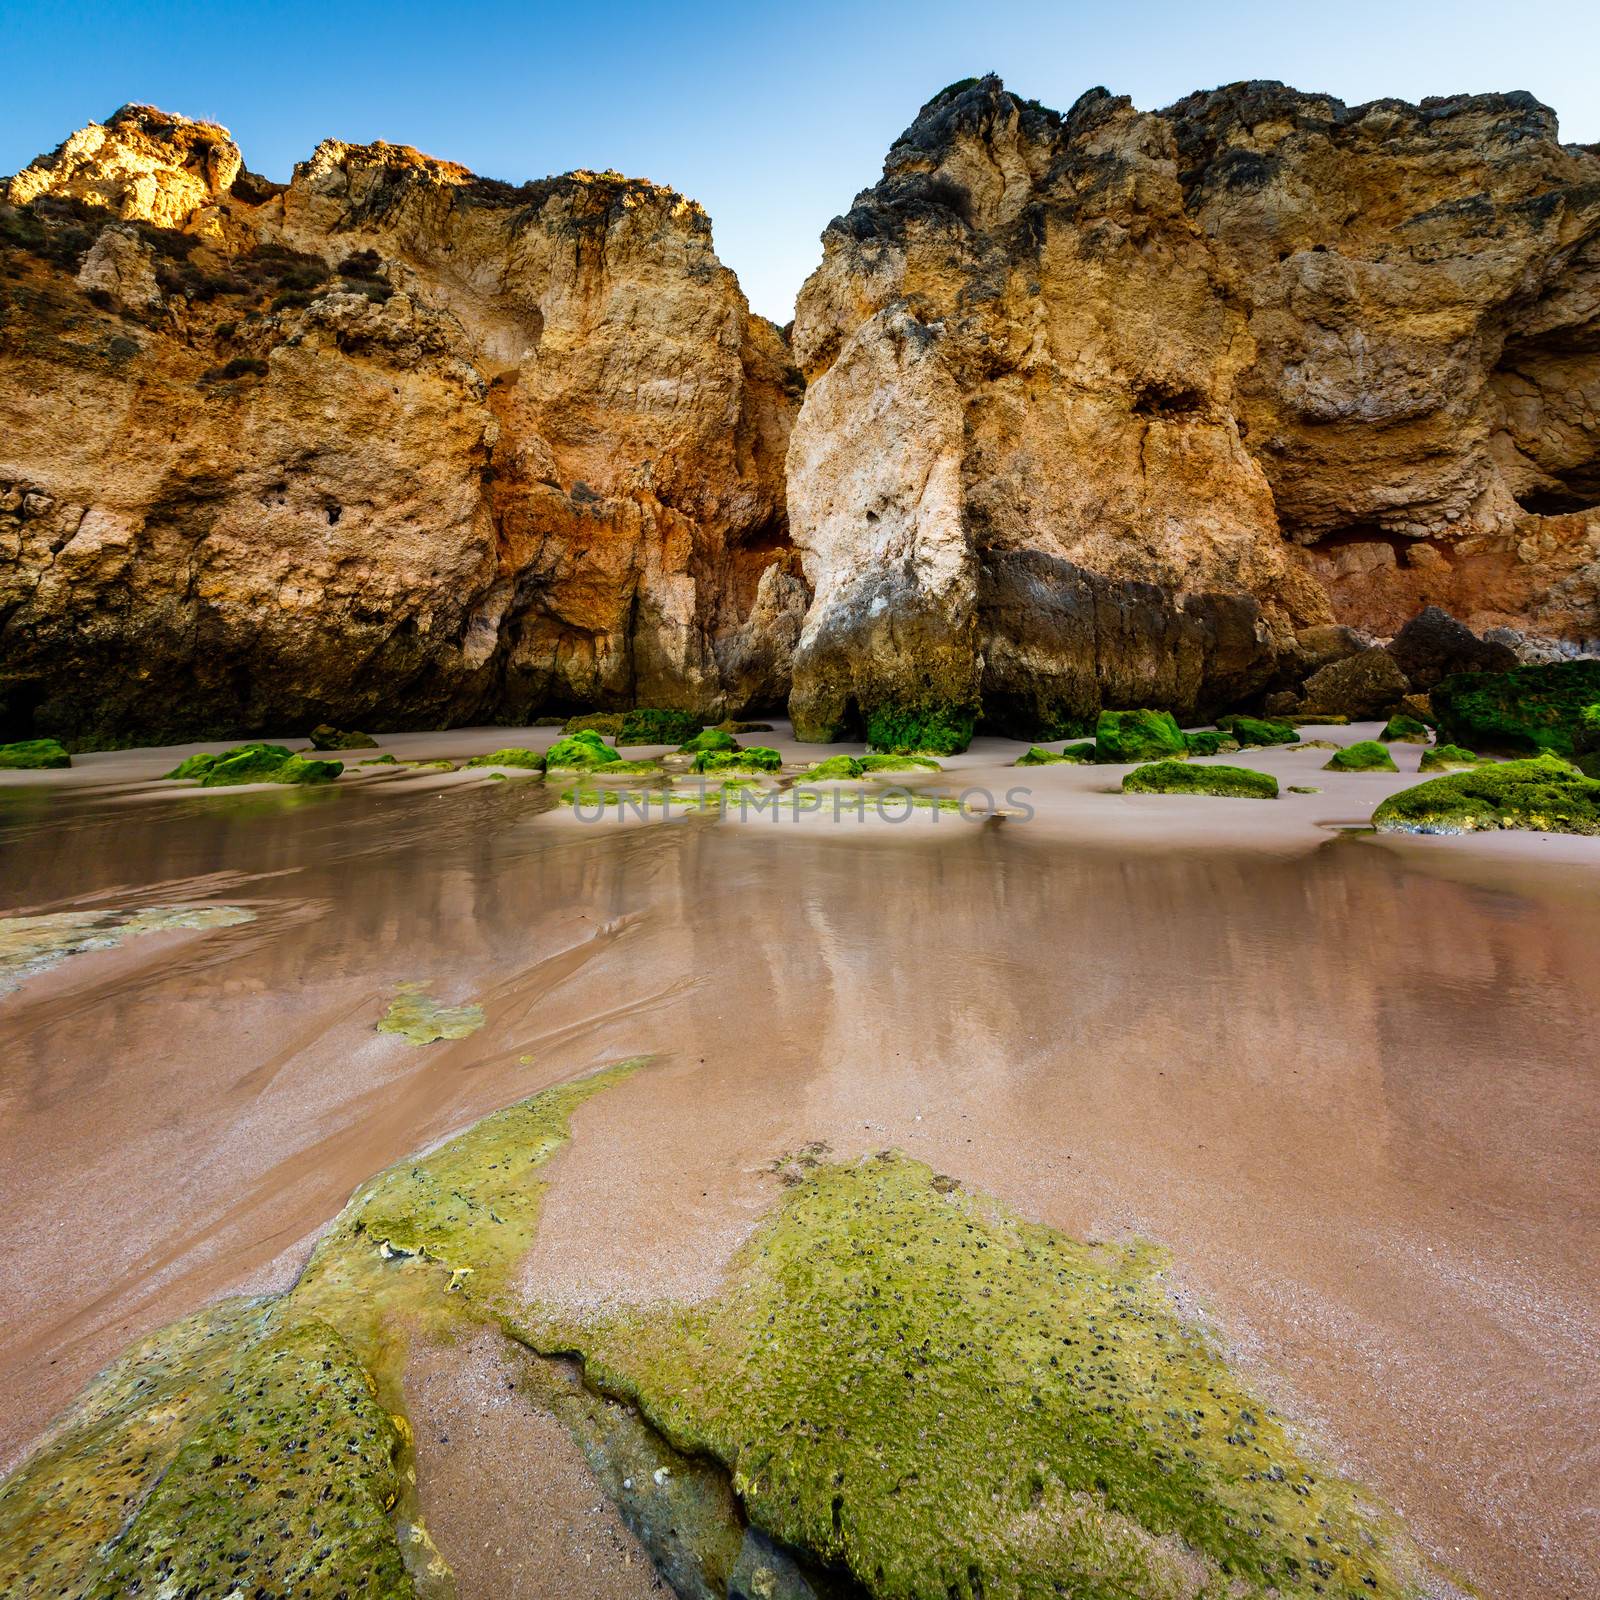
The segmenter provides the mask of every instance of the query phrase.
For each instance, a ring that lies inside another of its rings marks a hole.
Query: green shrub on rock
[[[1218,719],[1218,727],[1230,733],[1242,748],[1290,745],[1297,742],[1299,737],[1296,727],[1291,723],[1281,721],[1259,719],[1244,715],[1233,715]]]
[[[1278,795],[1278,782],[1272,775],[1251,769],[1222,765],[1202,766],[1176,761],[1161,761],[1136,768],[1122,780],[1123,793],[1207,795],[1217,797],[1275,799]]]
[[[1428,728],[1418,719],[1403,713],[1395,713],[1388,721],[1379,735],[1380,741],[1425,744],[1431,742]]]
[[[546,764],[546,756],[523,747],[509,747],[472,758],[463,764],[468,768],[487,767],[507,767],[538,771],[544,771]]]
[[[1600,781],[1585,776],[1561,758],[1547,755],[1484,766],[1434,779],[1389,797],[1375,811],[1373,821],[1380,830],[1428,833],[1456,833],[1481,830],[1512,829],[1600,836]]]
[[[187,758],[164,777],[171,779],[196,779],[202,787],[220,787],[262,783],[307,785],[331,782],[343,772],[343,763],[304,759],[283,746],[259,742],[251,742],[220,753],[202,753]]]
[[[1549,751],[1565,756],[1579,752],[1578,740],[1585,736],[1584,713],[1600,700],[1600,661],[1589,660],[1520,667],[1504,673],[1461,674],[1447,678],[1432,691],[1431,704],[1438,722],[1440,739],[1480,750],[1526,753]]]
[[[584,729],[555,742],[545,754],[545,768],[548,773],[558,770],[591,770],[596,767],[615,763],[621,760],[616,750],[607,744],[597,731]]]
[[[1164,757],[1184,758],[1188,753],[1188,746],[1172,715],[1166,711],[1142,710],[1102,711],[1097,720],[1095,731],[1096,760],[1105,763],[1127,763],[1159,760]]]
[[[0,745],[0,769],[49,769],[70,767],[71,762],[70,754],[53,738],[44,738]]]
[[[1365,739],[1352,744],[1336,752],[1325,765],[1323,771],[1381,771],[1394,772],[1399,771],[1389,751],[1380,742]]]
[[[1068,745],[1058,752],[1049,751],[1037,746],[1031,747],[1013,764],[1020,767],[1059,764],[1081,764],[1095,760],[1096,746],[1093,742],[1082,742]]]
[[[1446,744],[1426,750],[1421,759],[1419,771],[1447,771],[1473,768],[1483,765],[1493,764],[1493,758],[1480,756],[1460,746]]]

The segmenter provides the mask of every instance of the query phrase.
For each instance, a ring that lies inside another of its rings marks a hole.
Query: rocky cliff
[[[669,188],[582,172],[513,189],[397,146],[323,143],[284,188],[250,175],[225,130],[130,106],[11,179],[0,223],[0,695],[6,724],[104,738],[229,734],[331,719],[383,728],[478,719],[522,720],[541,710],[645,702],[721,713],[782,704],[806,593],[787,540],[781,466],[800,385],[779,330],[750,312],[733,276],[717,262],[705,213]]]
[[[727,715],[789,704],[801,733],[955,749],[976,724],[1037,738],[1075,731],[1102,706],[1166,706],[1188,719],[1284,692],[1428,606],[1571,653],[1600,641],[1600,153],[1559,143],[1554,115],[1524,94],[1352,107],[1271,84],[1234,85],[1151,114],[1095,89],[1063,116],[981,78],[936,95],[889,153],[883,179],[829,226],[789,338],[749,311],[697,205],[651,183],[583,172],[512,188],[400,146],[323,143],[283,187],[250,174],[225,129],[130,106],[10,179],[0,217],[0,734],[114,739],[250,733],[325,720],[384,728],[646,703]]]
[[[1073,731],[1101,705],[1162,704],[1186,716],[1210,714],[1273,683],[1294,682],[1355,641],[1333,621],[1387,635],[1428,602],[1482,627],[1511,626],[1581,647],[1600,634],[1600,156],[1558,144],[1554,115],[1524,94],[1357,107],[1267,84],[1236,85],[1149,115],[1098,89],[1062,115],[1016,97],[992,77],[954,85],[931,101],[889,153],[883,179],[825,232],[823,263],[801,292],[792,344],[810,385],[789,446],[790,528],[816,593],[793,663],[796,726],[824,738],[862,719],[884,738],[957,746],[976,720],[1026,736]]]

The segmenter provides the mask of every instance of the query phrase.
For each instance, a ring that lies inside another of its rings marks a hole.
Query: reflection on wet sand
[[[188,938],[158,964],[108,951],[31,980],[0,1009],[0,1185],[11,1221],[0,1354],[0,1456],[9,1459],[126,1340],[227,1289],[284,1282],[353,1187],[377,1168],[507,1102],[608,1059],[653,1052],[659,1065],[581,1111],[526,1274],[546,1293],[577,1299],[702,1293],[771,1195],[762,1170],[775,1154],[815,1138],[843,1155],[895,1145],[1078,1236],[1145,1234],[1171,1247],[1181,1281],[1302,1416],[1316,1416],[1353,1469],[1410,1514],[1420,1538],[1498,1595],[1576,1595],[1597,1554],[1587,1491],[1599,1473],[1595,1241],[1600,902],[1449,877],[1370,841],[1339,839],[1298,858],[1209,851],[1083,849],[1051,826],[961,827],[936,839],[903,831],[877,841],[683,821],[635,829],[556,827],[543,788],[500,784],[436,794],[346,793],[303,804],[53,797],[48,817],[4,807],[8,908],[192,900],[200,883],[257,919]],[[374,1030],[398,984],[425,981],[440,1002],[483,1006],[481,1031],[417,1049]]]

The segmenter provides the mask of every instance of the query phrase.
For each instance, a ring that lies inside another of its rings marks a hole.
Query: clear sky
[[[515,183],[576,167],[609,168],[671,184],[707,206],[721,258],[736,270],[756,311],[787,322],[798,286],[820,258],[819,231],[877,176],[888,145],[932,94],[952,80],[994,69],[1018,92],[1063,110],[1085,89],[1101,83],[1147,109],[1238,78],[1275,78],[1349,100],[1526,88],[1558,110],[1568,142],[1600,142],[1600,5],[1594,0],[1354,0],[1323,4],[1003,0],[792,0],[785,4],[506,4],[496,0],[450,5],[134,0],[99,5],[0,0],[0,56],[6,79],[0,106],[0,172],[11,173],[82,125],[133,99],[228,125],[252,168],[282,181],[322,137],[403,142]]]

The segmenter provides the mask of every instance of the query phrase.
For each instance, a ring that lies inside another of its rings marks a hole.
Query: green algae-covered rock
[[[1428,727],[1419,719],[1403,713],[1392,715],[1378,736],[1381,741],[1429,744],[1431,736]]]
[[[602,712],[577,715],[568,718],[562,725],[564,733],[572,735],[584,732],[590,732],[615,740],[621,732],[625,714],[618,712]]]
[[[71,756],[56,739],[43,738],[0,745],[0,769],[49,769],[71,767]]]
[[[837,755],[818,762],[801,775],[801,781],[851,780],[861,778],[864,773],[863,765],[858,759],[845,755]]]
[[[705,774],[727,772],[775,773],[782,769],[782,755],[777,751],[767,747],[754,746],[739,750],[707,750],[697,755],[691,766],[691,771]]]
[[[381,765],[400,765],[398,758],[389,752],[379,756],[362,760],[359,764],[363,767]]]
[[[1020,767],[1056,764],[1081,764],[1095,760],[1096,745],[1086,741],[1068,745],[1058,752],[1053,752],[1038,746],[1030,747],[1013,765]]]
[[[864,774],[868,776],[943,770],[939,762],[933,758],[906,754],[869,753],[857,758]]]
[[[1382,743],[1371,740],[1362,740],[1337,751],[1324,766],[1323,771],[1377,771],[1394,772],[1398,770],[1392,756]]]
[[[311,730],[308,741],[316,751],[332,751],[377,748],[377,741],[365,733],[354,731],[342,731],[328,724],[321,724]]]
[[[1122,787],[1124,793],[1209,795],[1217,797],[1275,799],[1278,795],[1278,782],[1272,775],[1250,769],[1225,765],[1200,766],[1177,761],[1163,761],[1139,767],[1124,777]]]
[[[464,765],[469,768],[484,767],[506,767],[538,771],[544,771],[546,764],[546,756],[522,747],[507,747],[502,749],[469,759]]]
[[[624,714],[615,739],[619,745],[676,745],[695,736],[702,727],[702,719],[693,713],[652,708],[636,708]]]
[[[1432,690],[1431,702],[1442,742],[1455,742],[1480,751],[1573,754],[1582,735],[1584,710],[1600,701],[1600,661],[1575,661],[1516,668],[1504,673],[1461,674],[1447,678]]]
[[[1171,713],[1149,710],[1102,711],[1097,720],[1095,731],[1096,760],[1105,763],[1147,762],[1169,757],[1181,759],[1189,753],[1187,744]]]
[[[1600,834],[1600,781],[1584,776],[1563,759],[1548,755],[1504,762],[1436,778],[1387,798],[1375,811],[1373,821],[1380,830],[1443,833],[1506,829],[1589,835]]]
[[[1087,1599],[1367,1595],[1392,1600],[1409,1592],[1417,1558],[1356,1490],[1310,1459],[1277,1412],[1240,1382],[1201,1330],[1181,1320],[1161,1280],[1162,1260],[1146,1246],[1084,1246],[895,1152],[852,1163],[799,1162],[781,1202],[734,1259],[713,1299],[599,1312],[575,1321],[557,1310],[523,1334],[538,1348],[579,1354],[589,1383],[632,1404],[683,1451],[727,1466],[752,1526],[874,1596],[908,1600],[1066,1595]]]
[[[400,984],[384,1016],[376,1025],[376,1032],[397,1034],[413,1045],[420,1046],[439,1041],[465,1038],[483,1026],[485,1013],[479,1005],[445,1006],[428,996],[425,983]]]
[[[591,770],[596,767],[619,762],[621,758],[616,750],[607,744],[598,732],[584,728],[555,742],[545,754],[545,771],[568,770]]]
[[[1445,744],[1428,749],[1422,754],[1419,771],[1448,771],[1473,768],[1483,765],[1494,764],[1494,758],[1481,756],[1460,746]]]
[[[1241,748],[1264,747],[1295,744],[1299,737],[1295,724],[1288,722],[1255,718],[1245,715],[1233,715],[1219,719],[1218,726],[1236,739]]]
[[[738,751],[742,747],[732,733],[721,728],[705,728],[679,745],[679,753],[698,754],[708,752]]]
[[[750,733],[774,731],[772,723],[757,721],[744,721],[733,719],[727,719],[715,725],[717,730],[733,735],[740,735]]]
[[[1183,736],[1188,753],[1192,756],[1207,757],[1236,751],[1242,747],[1241,742],[1225,729],[1185,731]]]
[[[970,743],[977,718],[976,708],[934,703],[928,706],[880,705],[869,710],[866,720],[867,742],[874,751],[893,754],[953,755],[965,751]]]
[[[249,755],[261,758],[258,764],[264,769],[274,768],[293,754],[287,747],[252,741],[219,753],[199,753],[185,759],[175,768],[163,776],[167,779],[202,779],[215,769],[219,764]]]

